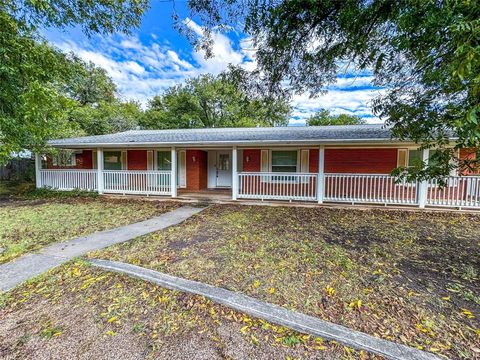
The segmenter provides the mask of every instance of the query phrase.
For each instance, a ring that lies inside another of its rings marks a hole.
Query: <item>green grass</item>
[[[89,255],[89,256],[129,262],[171,274],[227,288],[384,338],[455,358],[472,358],[480,345],[480,303],[477,296],[479,287],[480,216],[448,213],[277,207],[213,206],[185,224]]]
[[[77,237],[143,220],[162,213],[175,207],[174,203],[122,200],[113,200],[91,197],[78,196],[73,198],[51,197],[48,192],[47,197],[36,196],[35,200],[9,201],[0,206],[0,248],[5,249],[0,255],[0,263],[7,262],[25,253],[34,251],[51,243],[65,241]]]
[[[161,358],[167,353],[174,358],[185,358],[193,338],[199,342],[198,350],[207,353],[213,348],[215,354],[225,354],[225,348],[231,348],[237,358],[253,358],[298,359],[302,358],[357,359],[376,358],[363,351],[355,351],[334,342],[325,341],[320,338],[298,333],[237,312],[201,297],[164,289],[147,282],[93,268],[79,260],[57,268],[5,294],[0,306],[0,317],[5,321],[4,332],[0,328],[0,340],[4,354],[13,358],[52,356],[55,347],[64,348],[63,341],[69,344],[69,353],[90,357],[86,353],[95,345],[84,347],[85,342],[91,344],[100,338],[102,347],[115,350],[109,357],[116,357],[117,336],[129,351],[129,357]],[[28,343],[32,342],[48,342],[48,348],[38,347],[34,354]],[[173,348],[165,350],[161,347],[169,343]],[[138,343],[143,344],[138,350]]]
[[[93,253],[86,257],[119,260],[240,292],[389,340],[437,353],[450,358],[475,359],[480,348],[480,305],[478,297],[479,282],[480,216],[458,213],[278,207],[213,205],[180,225]],[[141,354],[153,358],[173,350],[162,346],[172,343],[179,352],[189,344],[191,339],[200,336],[201,350],[212,347],[227,358],[226,348],[233,348],[240,358],[375,358],[374,356],[279,327],[215,304],[200,297],[166,290],[146,282],[92,268],[86,262],[78,261],[58,268],[0,297],[0,317],[12,326],[3,339],[5,352],[13,357],[23,357],[32,350],[19,339],[24,336],[31,341],[50,337],[51,350],[64,339],[71,341],[70,335],[83,323],[96,325],[84,329],[75,339],[79,344],[93,342],[100,337],[107,348],[119,338],[127,342],[140,341],[146,345]],[[71,350],[79,355],[85,350],[79,345]],[[65,318],[82,319],[81,323],[61,320]]]
[[[34,184],[30,183],[24,183],[9,181],[0,181],[0,198],[2,197],[17,196],[23,193],[29,192],[30,191],[34,188]]]

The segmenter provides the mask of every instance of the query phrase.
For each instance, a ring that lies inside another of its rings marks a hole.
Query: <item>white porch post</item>
[[[237,200],[238,188],[238,181],[237,160],[237,146],[233,146],[232,151],[232,200]]]
[[[42,163],[41,156],[39,153],[35,153],[35,172],[36,188],[40,188],[42,187],[41,174],[41,165]]]
[[[418,191],[417,195],[418,203],[420,208],[425,208],[427,197],[427,195],[428,185],[426,180],[422,180],[418,185]],[[423,162],[428,164],[429,158],[429,149],[423,149],[422,152],[422,160]]]
[[[173,198],[177,197],[177,155],[175,147],[172,147],[171,150],[171,197]]]
[[[99,194],[103,194],[104,190],[104,179],[103,175],[104,163],[104,159],[103,148],[97,148],[97,191]]]
[[[325,150],[324,146],[320,146],[319,149],[318,169],[317,182],[317,196],[318,202],[319,204],[323,203],[324,193],[324,185],[325,179],[324,172],[325,154]]]

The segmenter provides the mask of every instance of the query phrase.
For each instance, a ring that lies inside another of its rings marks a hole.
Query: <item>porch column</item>
[[[237,200],[238,188],[238,182],[237,161],[237,146],[233,146],[232,151],[232,200]]]
[[[175,147],[172,147],[171,150],[171,197],[173,198],[177,197],[177,155]]]
[[[104,181],[103,175],[104,163],[104,159],[103,148],[97,148],[97,191],[99,194],[103,194],[104,190]]]
[[[319,149],[318,169],[317,182],[317,195],[318,203],[321,204],[323,203],[324,193],[324,183],[325,179],[324,172],[325,154],[325,150],[324,146],[320,146]]]
[[[427,197],[428,185],[426,180],[422,180],[418,185],[417,195],[418,203],[420,208],[425,208]],[[427,163],[428,165],[429,157],[429,149],[422,149],[422,159],[423,163]]]
[[[35,174],[36,188],[40,188],[42,187],[41,174],[41,165],[42,163],[41,156],[39,153],[35,153]]]

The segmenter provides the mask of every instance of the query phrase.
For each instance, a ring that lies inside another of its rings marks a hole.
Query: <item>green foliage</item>
[[[75,189],[71,191],[63,191],[55,190],[47,188],[31,188],[19,194],[22,198],[29,199],[55,199],[70,198],[85,197],[96,198],[99,194],[96,192],[91,192],[78,189]]]
[[[116,100],[111,102],[105,101],[101,101],[94,106],[88,105],[75,107],[70,114],[70,119],[78,129],[86,135],[97,135],[129,130],[136,128],[143,114],[139,104],[133,101],[123,102]]]
[[[86,63],[76,57],[73,57],[72,62],[72,67],[75,66],[76,70],[66,88],[67,93],[82,106],[87,105],[95,105],[101,102],[114,102],[116,99],[116,86],[113,81],[108,75],[105,70],[94,65],[92,62]]]
[[[7,0],[1,3],[0,11],[5,12],[17,22],[28,28],[43,27],[51,27],[62,28],[76,26],[80,26],[84,32],[88,35],[95,33],[106,33],[121,32],[128,33],[131,29],[139,26],[142,15],[148,7],[148,0],[119,0],[111,1],[107,0],[87,1],[49,0],[21,0],[17,1]]]
[[[81,129],[69,117],[70,111],[78,106],[95,105],[101,101],[114,101],[115,87],[104,71],[90,64],[85,64],[77,58],[63,53],[47,44],[36,32],[37,27],[55,27],[59,28],[78,25],[88,34],[121,31],[125,32],[132,27],[138,26],[141,16],[148,5],[146,1],[113,1],[71,2],[63,0],[47,1],[42,0],[7,1],[0,4],[0,99],[0,164],[6,162],[14,152],[19,152],[25,149],[40,151],[44,148],[47,139],[77,135]]]
[[[58,134],[68,134],[69,130],[66,113],[74,102],[60,92],[57,85],[67,79],[69,75],[68,60],[65,55],[42,42],[32,32],[22,31],[14,21],[4,13],[0,12],[0,65],[0,130],[0,164],[9,158],[12,152],[19,152],[26,148],[34,150],[44,145],[45,139]]]
[[[337,125],[356,125],[365,124],[365,120],[355,115],[343,114],[336,115],[332,115],[329,110],[325,109],[321,109],[314,114],[309,117],[306,122],[307,126],[314,126]]]
[[[256,91],[252,85],[253,81],[246,72],[232,67],[227,71],[215,76],[209,74],[190,79],[183,84],[170,87],[163,95],[154,97],[149,103],[149,107],[140,123],[141,127],[155,129],[184,128],[237,127],[272,126],[287,125],[290,106],[285,97],[280,96],[276,98],[269,95]]]
[[[188,4],[206,26],[204,39],[196,39],[198,46],[209,47],[213,29],[226,29],[243,24],[242,30],[252,37],[256,47],[259,70],[269,81],[271,88],[281,89],[286,82],[292,90],[316,93],[322,92],[328,84],[335,82],[337,73],[341,71],[372,71],[375,85],[384,87],[384,91],[373,102],[374,113],[393,126],[394,136],[401,139],[410,139],[429,147],[447,148],[449,135],[458,134],[457,148],[480,148],[480,3],[476,1],[454,0],[450,1],[386,0],[371,1],[367,0],[330,1],[318,0],[292,1],[210,1],[193,0]],[[426,164],[425,174],[433,176],[448,168],[446,162]],[[479,157],[473,165],[478,165]]]

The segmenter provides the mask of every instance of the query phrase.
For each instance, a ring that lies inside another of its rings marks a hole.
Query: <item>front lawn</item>
[[[472,359],[480,357],[480,312],[479,285],[480,215],[442,212],[422,212],[372,209],[310,208],[213,205],[180,225],[93,253],[86,256],[127,262],[237,291],[380,337],[452,358]],[[355,359],[378,358],[363,351],[355,351],[338,344],[291,331],[230,310],[199,297],[163,289],[146,282],[92,268],[82,261],[66,264],[0,297],[0,357],[11,358],[73,357],[78,358],[204,358],[333,359],[346,358]]]
[[[291,308],[380,337],[455,358],[469,358],[480,357],[480,281],[480,216],[455,213],[314,208],[223,206],[219,205],[211,207],[182,225],[89,255],[94,257],[128,262],[186,278],[201,281],[248,294],[257,298]]]
[[[80,261],[60,267],[0,297],[0,359],[64,359],[68,358],[83,359],[203,359],[207,360],[234,359],[363,359],[376,358],[363,351],[355,351],[339,344],[302,334],[258,320],[213,303],[202,297],[166,290],[146,282],[128,277],[93,269]]]
[[[45,193],[45,198],[40,194],[35,194],[35,200],[26,200],[18,198],[0,200],[0,249],[0,264],[11,260],[25,253],[34,251],[51,243],[63,241],[77,237],[147,219],[173,209],[178,205],[172,202],[158,202],[118,199],[109,199],[88,196],[66,197]]]

